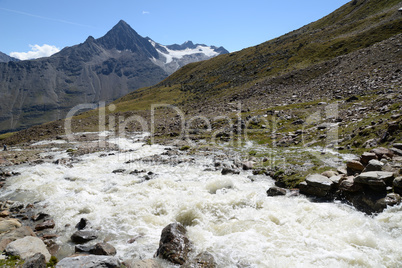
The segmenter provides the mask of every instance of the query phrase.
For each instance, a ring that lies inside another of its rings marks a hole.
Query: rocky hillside
[[[5,62],[14,61],[18,61],[18,59],[12,57],[7,55],[7,54],[0,52],[0,62]]]
[[[51,57],[34,60],[15,62],[0,63],[0,132],[22,129],[33,125],[64,118],[69,110],[77,104],[86,103],[110,102],[137,89],[155,84],[168,76],[171,72],[189,62],[206,59],[224,52],[221,51],[209,56],[185,58],[185,61],[179,61],[175,69],[173,67],[165,68],[163,64],[155,64],[162,57],[158,51],[147,38],[142,37],[137,33],[124,21],[121,21],[103,37],[96,39],[90,36],[84,43],[71,47],[66,48]]]

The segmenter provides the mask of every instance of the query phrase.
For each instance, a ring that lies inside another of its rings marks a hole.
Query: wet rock
[[[32,217],[33,222],[34,221],[38,221],[47,218],[45,217],[49,217],[49,215],[45,213],[39,213],[35,215]]]
[[[8,244],[16,240],[27,236],[31,236],[36,237],[35,233],[33,231],[30,227],[26,226],[23,226],[10,232],[4,234],[0,236],[0,251],[4,251],[4,250]]]
[[[161,238],[160,240],[159,247],[156,253],[156,256],[166,260],[173,263],[182,265],[187,261],[189,253],[191,250],[191,244],[187,236],[187,230],[182,224],[178,223],[171,223],[162,230]]]
[[[30,236],[26,236],[26,237],[18,239],[8,244],[5,250],[8,255],[16,256],[20,256],[22,260],[23,259],[26,259],[36,254],[36,253],[40,253],[44,255],[47,263],[49,261],[51,256],[44,243],[40,238]]]
[[[78,244],[80,245],[75,245],[75,253],[87,253],[89,254],[91,250],[95,249],[94,248],[94,245],[86,245]]]
[[[46,259],[44,255],[40,253],[37,253],[32,256],[27,258],[24,263],[22,267],[23,268],[45,268],[47,267],[46,263]]]
[[[117,170],[113,170],[112,173],[116,174],[119,173],[123,173],[127,170],[125,169],[115,169]]]
[[[97,238],[97,236],[94,231],[76,231],[71,237],[72,242],[76,243],[77,244],[82,244],[95,239]]]
[[[162,268],[162,266],[157,260],[151,259],[148,259],[144,260],[132,260],[126,261],[124,262],[127,267],[130,268]]]
[[[6,220],[0,221],[0,234],[8,232],[18,228],[21,227],[21,223],[16,219],[8,219],[10,220]]]
[[[347,173],[347,168],[344,166],[339,167],[337,168],[337,172],[338,174],[342,174],[346,175]]]
[[[305,181],[299,184],[300,192],[301,193],[306,195],[310,195],[320,197],[327,197],[329,194],[333,185],[333,182],[328,178],[322,175],[318,174],[314,174],[308,176]]]
[[[107,243],[97,243],[93,248],[89,250],[89,253],[96,255],[99,255],[112,256],[116,255],[116,250],[111,244]]]
[[[56,268],[75,268],[79,267],[92,268],[106,267],[109,268],[120,268],[121,264],[118,258],[109,256],[101,256],[92,255],[88,256],[84,256],[68,257],[63,259],[57,263]]]
[[[10,215],[10,211],[6,210],[0,212],[0,217],[3,218],[8,217]]]
[[[181,267],[186,268],[213,268],[217,267],[217,265],[214,258],[210,253],[206,252],[203,252],[199,254],[193,259]]]
[[[333,182],[333,184],[336,186],[340,186],[338,185],[342,182],[341,181],[345,179],[343,175],[335,175],[337,176],[332,176],[328,178]]]
[[[399,194],[402,194],[402,177],[398,177],[394,179],[393,183],[394,191]]]
[[[83,230],[88,224],[88,220],[86,218],[82,218],[81,217],[80,222],[77,223],[75,227],[76,228],[79,230]]]
[[[395,193],[388,193],[387,196],[376,201],[374,208],[375,212],[381,212],[389,206],[392,206],[397,205],[401,203],[401,197],[399,194]]]
[[[281,196],[286,195],[286,190],[282,188],[278,187],[270,187],[267,191],[267,195],[272,197],[273,196]]]
[[[376,154],[379,160],[380,160],[384,157],[387,157],[392,158],[393,156],[393,152],[390,150],[386,148],[380,147],[374,149],[372,149],[371,152]]]
[[[225,168],[222,169],[221,173],[222,175],[235,174],[240,174],[240,171],[235,169],[225,167]]]
[[[40,224],[37,224],[35,227],[35,231],[39,231],[47,229],[51,229],[55,227],[55,222],[52,220],[47,220]]]
[[[384,165],[384,163],[382,163],[382,162],[375,159],[373,159],[369,161],[363,172],[376,171],[381,171]]]
[[[363,171],[364,169],[364,168],[363,164],[358,161],[354,160],[350,160],[346,162],[347,170],[347,174],[350,175],[354,175],[355,173],[359,173]]]
[[[376,154],[371,152],[365,152],[361,155],[360,160],[360,161],[365,167],[369,162],[369,161],[374,159],[377,160],[378,158]]]

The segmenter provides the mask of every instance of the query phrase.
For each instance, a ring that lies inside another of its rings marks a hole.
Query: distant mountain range
[[[80,103],[96,103],[100,101],[110,102],[137,89],[153,85],[167,77],[181,67],[192,62],[208,59],[229,52],[222,47],[218,47],[195,44],[189,41],[181,45],[176,45],[165,46],[157,43],[149,38],[142,37],[125,22],[121,21],[103,37],[96,39],[91,36],[83,43],[70,47],[66,47],[59,52],[49,57],[25,61],[17,61],[1,52],[0,57],[0,133],[3,132],[22,129],[34,125],[63,118],[71,108]]]

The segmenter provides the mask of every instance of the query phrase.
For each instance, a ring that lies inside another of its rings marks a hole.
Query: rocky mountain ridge
[[[164,64],[155,64],[154,60],[160,59],[160,54],[147,38],[142,37],[125,22],[121,21],[102,37],[97,39],[91,36],[83,43],[71,47],[67,47],[50,57],[24,61],[0,63],[0,132],[23,129],[33,125],[64,118],[71,108],[82,103],[96,104],[102,101],[108,103],[131,92],[140,88],[153,85],[167,77],[174,68],[168,68],[170,72],[165,71]],[[176,69],[187,63],[211,57],[187,57]]]
[[[6,54],[2,52],[0,52],[0,62],[18,61],[19,61],[19,60]]]

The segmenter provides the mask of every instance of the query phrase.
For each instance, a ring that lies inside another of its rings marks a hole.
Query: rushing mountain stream
[[[53,142],[54,148],[48,150],[42,157],[53,159],[36,165],[16,165],[13,170],[22,174],[8,179],[6,188],[2,190],[1,197],[39,205],[45,213],[51,214],[56,223],[55,229],[60,235],[56,243],[62,245],[60,254],[69,255],[73,247],[69,242],[70,237],[81,218],[86,218],[99,235],[99,240],[106,241],[117,248],[117,256],[122,260],[135,258],[142,259],[152,258],[157,250],[162,229],[171,222],[179,222],[184,224],[197,252],[206,251],[211,253],[220,267],[399,267],[402,263],[402,206],[387,208],[383,213],[370,217],[341,202],[313,202],[302,195],[294,196],[268,197],[266,190],[275,183],[271,178],[250,180],[251,171],[243,171],[239,174],[224,175],[213,167],[217,152],[200,157],[183,154],[179,156],[168,153],[170,148],[159,145],[147,145],[136,137],[132,139],[108,140],[111,144],[115,143],[119,148],[114,151],[89,153],[77,156],[65,164],[55,164],[53,160],[70,158],[65,149],[58,148],[64,141]]]

